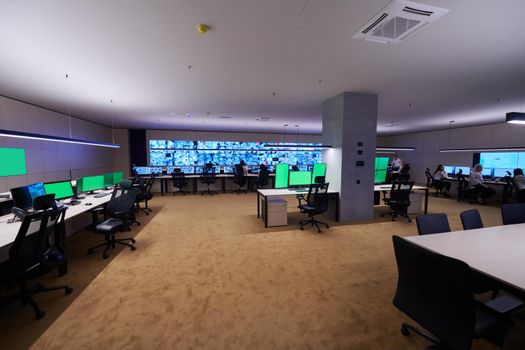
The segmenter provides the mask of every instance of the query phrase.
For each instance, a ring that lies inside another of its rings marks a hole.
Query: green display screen
[[[276,164],[275,186],[275,188],[286,188],[288,187],[288,183],[289,165],[287,164]]]
[[[22,148],[0,148],[0,176],[6,176],[25,175],[27,172],[26,167],[26,163],[25,150]]]
[[[104,183],[104,175],[98,175],[96,176],[89,176],[81,178],[77,184],[78,187],[79,185],[79,193],[84,192],[88,192],[97,190],[105,188]]]
[[[55,199],[59,199],[68,198],[73,196],[73,190],[70,181],[61,181],[63,182],[45,183],[44,185],[44,189],[46,194],[55,194]]]
[[[388,166],[389,158],[387,157],[376,157],[375,160],[374,183],[381,183],[386,181],[387,170]]]
[[[313,167],[311,183],[314,183],[317,176],[326,176],[326,171],[327,167],[326,163],[317,163],[313,165]]]
[[[114,172],[113,175],[113,185],[117,185],[118,184],[122,181],[124,176],[123,172]]]
[[[310,185],[312,177],[312,173],[309,171],[291,171],[289,175],[289,186],[297,186]]]
[[[113,173],[106,173],[108,174],[104,174],[104,186],[109,186],[113,185]]]

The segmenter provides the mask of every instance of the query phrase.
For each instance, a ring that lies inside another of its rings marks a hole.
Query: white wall
[[[11,188],[41,181],[57,181],[89,175],[100,174],[106,172],[114,171],[114,150],[109,148],[44,141],[27,140],[14,138],[0,137],[0,147],[9,147],[24,148],[26,152],[27,175],[18,176],[0,177],[0,192],[7,192]],[[0,129],[19,131],[65,137],[69,137],[69,129],[68,116],[4,97],[0,97]],[[71,118],[72,136],[76,138],[108,142],[112,141],[110,128],[76,118]]]
[[[521,147],[525,146],[525,127],[517,125],[501,123],[497,124],[451,129],[450,135],[448,130],[425,132],[383,137],[378,138],[378,146],[412,146],[416,147],[416,151],[408,152],[398,152],[401,159],[411,164],[411,177],[417,181],[422,183],[426,182],[424,172],[427,167],[433,171],[438,164],[472,166],[473,152],[440,153],[438,149],[449,148],[492,147]]]

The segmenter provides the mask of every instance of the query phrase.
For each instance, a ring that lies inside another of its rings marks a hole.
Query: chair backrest
[[[132,188],[133,186],[133,181],[132,181],[128,179],[124,179],[120,181],[119,186],[122,188]]]
[[[211,184],[215,182],[215,168],[210,164],[206,164],[203,168],[201,177],[201,181],[206,184]]]
[[[460,350],[470,349],[474,334],[475,316],[475,304],[472,292],[470,267],[464,262],[432,252],[397,236],[393,236],[393,243],[398,271],[398,278],[397,289],[393,301],[394,306],[403,312],[423,327],[451,349]]]
[[[171,174],[172,176],[172,180],[174,187],[181,187],[186,185],[186,182],[185,173],[181,171],[179,168],[177,172],[175,168],[175,171]]]
[[[447,215],[443,213],[436,213],[434,214],[430,214],[420,215],[416,217],[416,222],[419,235],[434,234],[436,233],[451,232],[448,220]]]
[[[52,194],[48,194],[35,197],[33,201],[33,209],[36,210],[41,210],[56,209],[57,207],[55,200],[55,195],[53,192]]]
[[[316,176],[314,179],[314,183],[324,183],[325,181],[325,176]]]
[[[114,189],[111,197],[108,203],[106,208],[106,212],[108,215],[113,217],[118,216],[123,213],[131,213],[134,204],[138,195],[139,189],[135,188],[125,188],[119,187]]]
[[[433,177],[430,172],[430,169],[428,168],[427,167],[425,171],[425,175],[427,179],[426,187],[432,187],[432,185],[434,181]]]
[[[236,164],[234,167],[234,177],[237,182],[242,182],[245,180],[244,167],[240,164]]]
[[[525,223],[525,203],[516,203],[512,204],[503,204],[501,207],[502,220],[504,225],[515,224]]]
[[[259,187],[262,187],[268,184],[269,180],[269,175],[268,168],[263,164],[260,165],[258,176],[257,183]]]
[[[462,224],[464,230],[478,229],[484,227],[482,221],[479,211],[476,209],[470,209],[472,210],[467,210],[460,213],[460,217]]]
[[[64,242],[65,232],[63,225],[65,214],[67,207],[63,207],[47,210],[38,211],[28,215],[24,218],[14,241],[9,250],[9,256],[11,260],[23,266],[25,265],[30,266],[31,264],[45,266],[55,266],[67,260]]]
[[[390,202],[394,202],[397,204],[406,204],[406,206],[410,206],[410,195],[413,185],[414,187],[414,182],[402,182],[394,181],[392,185],[390,192]]]
[[[328,210],[328,192],[329,183],[315,183],[309,185],[309,191],[307,197],[307,201],[308,205],[315,208],[317,213],[322,213]]]

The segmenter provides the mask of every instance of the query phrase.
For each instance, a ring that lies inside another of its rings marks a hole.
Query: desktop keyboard
[[[111,192],[100,192],[102,193],[95,194],[94,197],[95,198],[101,198],[111,194]]]

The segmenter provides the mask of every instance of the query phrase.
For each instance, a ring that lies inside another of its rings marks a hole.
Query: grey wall
[[[449,142],[449,130],[415,133],[378,138],[378,146],[412,146],[416,147],[416,151],[410,152],[397,152],[402,160],[411,164],[411,176],[417,181],[424,184],[426,181],[424,173],[426,167],[434,168],[439,164],[472,166],[473,152],[449,153],[440,153],[439,149],[451,147],[452,148],[487,147],[521,147],[525,146],[525,126],[501,123],[497,124],[452,129],[450,133],[450,145]]]
[[[39,141],[0,137],[0,147],[11,147],[24,148],[26,152],[27,175],[20,176],[0,177],[0,192],[7,192],[10,188],[24,185],[40,181],[58,181],[70,178],[70,171],[73,178],[89,175],[98,174],[115,170],[114,163],[114,150],[109,148],[44,141]],[[0,97],[0,129],[4,129],[57,136],[69,137],[69,131],[68,116],[4,97]],[[72,137],[77,138],[108,142],[112,142],[111,129],[101,125],[75,118],[71,118],[72,130]]]

